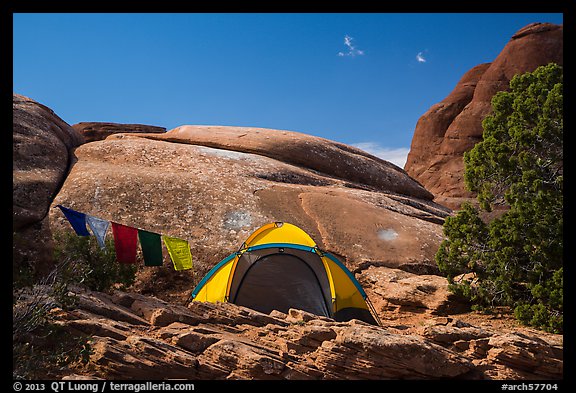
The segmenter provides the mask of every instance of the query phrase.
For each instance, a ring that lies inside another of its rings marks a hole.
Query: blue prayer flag
[[[86,227],[86,219],[85,214],[62,206],[63,205],[57,205],[61,210],[75,231],[78,236],[90,236],[90,235]]]

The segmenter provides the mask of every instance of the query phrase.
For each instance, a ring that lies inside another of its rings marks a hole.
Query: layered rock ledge
[[[78,335],[89,335],[93,351],[87,366],[69,372],[77,377],[116,379],[269,379],[277,380],[360,379],[516,379],[557,379],[562,377],[563,360],[561,338],[524,332],[503,332],[471,325],[460,320],[444,317],[433,317],[420,325],[400,329],[397,325],[385,322],[383,327],[369,325],[359,321],[340,322],[292,309],[286,314],[274,311],[268,315],[228,303],[215,304],[194,302],[187,306],[170,304],[157,298],[117,291],[110,294],[75,289],[79,307],[72,311],[53,310],[52,315],[62,327]]]

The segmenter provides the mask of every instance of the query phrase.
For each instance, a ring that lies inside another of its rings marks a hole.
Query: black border
[[[315,13],[372,13],[376,12],[411,13],[486,13],[495,12],[520,13],[547,12],[564,14],[565,39],[569,48],[574,47],[575,0],[485,0],[474,2],[462,0],[395,1],[379,0],[329,3],[329,7],[317,3],[275,2],[207,2],[166,0],[159,2],[98,1],[46,1],[32,0],[18,1],[11,0],[0,3],[0,23],[3,57],[2,87],[3,108],[9,108],[9,96],[13,88],[12,79],[7,79],[13,72],[13,62],[5,60],[13,56],[13,13],[111,13],[115,12],[130,13],[165,13],[178,12],[243,13],[247,12],[270,13],[310,12]],[[214,389],[246,388],[267,391],[281,384],[288,389],[316,389],[345,388],[412,389],[454,391],[473,388],[483,392],[504,391],[503,385],[516,385],[518,390],[532,390],[527,385],[547,383],[558,386],[552,392],[563,392],[574,380],[574,354],[575,342],[572,335],[573,330],[574,296],[571,284],[565,286],[565,300],[568,311],[565,321],[564,348],[564,379],[551,381],[503,380],[494,381],[464,380],[426,380],[422,381],[408,380],[372,381],[188,381],[195,384],[194,392],[204,392]],[[51,392],[50,384],[57,381],[20,381],[22,390],[16,390],[15,382],[9,376],[11,391],[31,391],[25,387],[43,385],[46,392]],[[565,107],[569,109],[574,101],[574,78],[568,71],[565,82],[569,87],[565,92]],[[570,264],[572,257],[567,260],[565,277],[569,279],[575,277],[574,266]],[[105,381],[68,381],[74,385],[84,383],[97,383],[100,393]],[[573,62],[569,55],[564,64],[566,70],[573,70]],[[573,130],[570,109],[565,118],[569,130]],[[574,217],[570,213],[573,209],[569,203],[565,205],[565,216]],[[139,384],[147,381],[127,381],[117,380],[116,382]],[[161,381],[172,385],[186,381]],[[566,171],[570,180],[572,171]],[[481,35],[482,26],[477,26]],[[10,222],[7,213],[5,222]],[[570,232],[568,238],[573,239]]]

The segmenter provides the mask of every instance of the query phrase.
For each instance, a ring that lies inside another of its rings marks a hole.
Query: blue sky
[[[186,124],[249,126],[298,131],[357,146],[402,166],[409,148],[417,120],[429,107],[445,98],[465,72],[474,66],[494,59],[517,30],[532,22],[563,23],[563,14],[516,13],[376,14],[344,13],[316,14],[128,14],[26,14],[13,15],[13,91],[36,100],[52,109],[69,124],[87,121],[149,124],[171,128]]]

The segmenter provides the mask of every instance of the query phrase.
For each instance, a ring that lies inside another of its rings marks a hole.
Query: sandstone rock
[[[471,365],[461,356],[415,336],[393,334],[361,324],[351,324],[338,330],[338,335],[335,340],[323,343],[314,359],[316,366],[327,373],[329,378],[341,379],[343,374],[348,379],[423,379],[455,377],[466,373],[471,369]]]
[[[514,75],[532,71],[539,66],[553,62],[563,65],[563,26],[546,23],[533,23],[519,30],[511,39],[492,63],[479,65],[464,75],[454,90],[446,99],[430,108],[418,121],[405,168],[406,172],[416,179],[434,194],[437,202],[455,209],[459,208],[462,201],[473,198],[473,194],[465,190],[463,179],[464,164],[463,159],[464,152],[469,151],[482,137],[483,131],[481,123],[483,119],[491,110],[491,99],[495,93],[509,88],[509,82]]]
[[[492,336],[494,332],[489,332],[483,329],[471,326],[467,327],[445,326],[425,326],[420,331],[420,335],[442,346],[449,347],[456,344],[456,342],[468,342]]]
[[[303,316],[298,322],[288,323],[283,319],[270,316],[265,324],[258,313],[251,313],[245,308],[226,303],[193,303],[188,312],[198,315],[193,325],[183,322],[174,322],[166,326],[155,327],[138,323],[140,310],[166,309],[168,313],[176,309],[174,305],[152,297],[118,291],[110,295],[73,288],[75,295],[88,299],[104,299],[112,304],[107,307],[96,307],[87,301],[79,302],[79,309],[59,312],[59,323],[62,328],[91,335],[90,344],[93,351],[87,366],[66,370],[66,374],[79,378],[85,375],[105,379],[300,379],[442,379],[446,378],[479,379],[525,378],[532,379],[562,379],[562,337],[557,335],[539,336],[534,333],[516,331],[507,333],[477,327],[449,317],[436,317],[427,326],[413,327],[406,333],[397,333],[392,329],[370,325],[360,321],[336,322],[327,318],[315,318],[297,310],[291,310],[290,314]],[[113,305],[133,316],[121,322],[114,320],[119,316],[109,311]]]
[[[255,229],[268,222],[285,221],[300,226],[314,238],[321,248],[339,255],[352,271],[372,261],[391,266],[420,266],[435,269],[434,254],[443,237],[440,223],[449,211],[427,200],[375,190],[366,190],[348,186],[351,180],[343,180],[303,167],[291,165],[262,155],[195,145],[154,140],[133,135],[111,135],[105,140],[82,145],[75,152],[78,160],[54,202],[102,218],[188,240],[194,257],[194,278],[190,277],[190,272],[170,273],[170,286],[181,285],[179,302],[184,302],[196,283],[218,262],[238,248]],[[57,210],[53,209],[51,217],[53,227],[69,228],[69,224]],[[153,291],[158,282],[152,276],[146,280],[155,284],[146,288]],[[300,183],[282,183],[283,179],[299,179]],[[270,180],[269,174],[284,174]],[[399,176],[407,177],[398,170],[392,170]],[[172,262],[166,259],[167,270]]]
[[[142,318],[123,306],[114,302],[114,300],[111,296],[104,293],[75,289],[75,294],[78,307],[82,310],[88,311],[93,314],[99,315],[117,321],[121,321],[129,323],[133,325],[149,325],[148,321]]]
[[[468,305],[449,291],[447,280],[443,277],[435,275],[415,274],[402,270],[390,268],[383,266],[370,266],[358,273],[357,278],[367,292],[375,307],[383,316],[392,313],[410,312],[425,313],[432,315],[443,315],[460,313],[469,310]]]
[[[86,142],[91,142],[104,139],[110,135],[118,133],[162,133],[166,132],[166,128],[162,127],[139,124],[125,124],[105,122],[83,122],[72,125],[75,130],[83,136]]]
[[[186,143],[233,151],[263,155],[290,164],[311,169],[320,173],[352,182],[351,186],[357,183],[365,187],[369,186],[381,191],[387,191],[411,196],[423,199],[430,199],[432,195],[407,175],[403,170],[392,164],[354,147],[298,132],[246,127],[200,126],[184,125],[171,130],[164,134],[147,136],[154,139],[182,143]],[[283,178],[283,182],[289,182],[290,177],[284,174],[271,172],[263,175],[270,179]],[[297,175],[294,179],[296,183],[300,183]]]
[[[278,336],[286,339],[280,344],[280,348],[288,353],[301,355],[305,353],[314,351],[326,341],[332,340],[336,338],[337,334],[333,327],[329,326],[333,324],[327,324],[325,325],[309,325],[293,328],[278,332]]]
[[[125,324],[124,327],[117,322],[104,318],[92,318],[90,319],[81,319],[68,321],[66,324],[69,328],[74,329],[89,335],[103,337],[109,337],[118,340],[126,340],[130,333]],[[118,325],[122,326],[120,329]]]
[[[148,337],[143,337],[134,335],[125,340],[121,341],[106,337],[94,337],[92,343],[93,354],[91,356],[91,365],[97,375],[104,376],[108,379],[131,379],[138,380],[183,379],[202,379],[208,376],[223,376],[222,372],[207,365],[198,371],[198,360],[190,353],[163,341]]]
[[[326,320],[329,318],[319,316],[302,310],[294,309],[289,309],[287,314],[286,321],[292,323],[303,323],[320,318]]]
[[[66,376],[65,376],[61,379],[64,380],[73,380],[71,381],[78,380],[103,380],[103,378],[98,378],[94,376],[90,375],[85,375],[71,374]]]
[[[14,235],[13,241],[14,253],[14,269],[20,269],[27,265],[41,271],[47,269],[51,259],[51,234],[48,221],[44,220],[52,201],[63,182],[73,159],[72,150],[83,142],[83,138],[49,108],[29,98],[13,93],[13,195],[12,224]]]
[[[281,375],[286,367],[286,355],[270,349],[266,347],[253,345],[240,341],[223,339],[207,348],[202,355],[202,359],[217,364],[226,369],[231,371],[225,379],[256,379],[260,380],[275,379],[282,379]]]
[[[469,351],[469,354],[476,358],[486,358],[488,351],[491,347],[489,344],[489,338],[481,338],[479,339],[473,339],[468,341],[469,345],[468,347]]]
[[[487,344],[493,348],[488,350],[487,357],[490,359],[514,369],[530,373],[537,379],[550,379],[562,377],[563,372],[563,354],[561,349],[550,345],[544,341],[536,337],[530,337],[519,334],[510,333],[491,337]]]
[[[193,353],[200,353],[210,346],[216,342],[217,342],[221,339],[210,334],[206,334],[205,331],[201,332],[197,332],[192,329],[186,332],[180,334],[173,339],[173,343],[178,346],[183,348]]]
[[[174,322],[181,322],[189,324],[195,324],[196,320],[193,315],[190,314],[186,308],[182,306],[168,305],[164,303],[160,304],[153,302],[144,302],[137,300],[132,304],[131,308],[136,314],[141,316],[155,326],[166,326]]]
[[[452,179],[453,173],[445,174],[444,169],[445,161],[452,157],[442,157],[440,152],[441,146],[446,145],[445,138],[446,130],[455,119],[466,107],[472,99],[478,82],[486,70],[491,66],[490,62],[471,68],[460,80],[454,89],[443,101],[434,105],[423,115],[418,120],[405,166],[406,171],[414,178],[419,180],[423,184],[439,198],[438,193],[447,189],[453,190],[454,184],[461,189],[461,179]],[[456,159],[462,159],[459,155]]]
[[[82,137],[50,109],[43,105],[29,98],[13,93],[13,225],[13,229],[19,230],[31,224],[42,220],[47,212],[51,201],[61,185],[69,168],[72,157],[71,150],[83,142]]]

